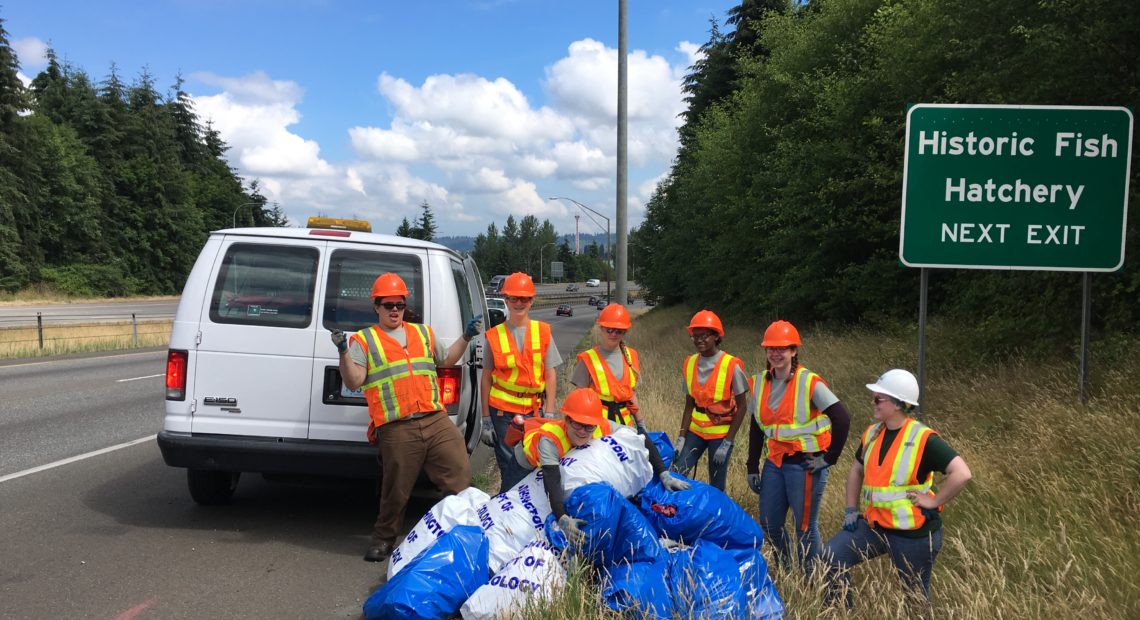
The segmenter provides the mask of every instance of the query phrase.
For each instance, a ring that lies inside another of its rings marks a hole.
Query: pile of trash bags
[[[578,548],[571,548],[554,520],[538,469],[510,490],[492,497],[473,487],[440,501],[424,516],[392,554],[386,583],[365,600],[363,613],[367,619],[442,619],[460,615],[466,620],[518,617],[528,604],[553,598],[567,582],[566,560],[572,553],[586,559],[596,569],[603,599],[610,609],[645,618],[782,618],[784,608],[760,551],[763,535],[756,522],[723,492],[695,480],[687,491],[669,492],[654,478],[642,437],[625,428],[567,453],[561,461],[566,513],[584,521],[585,542]],[[665,433],[650,433],[667,465],[675,452]]]

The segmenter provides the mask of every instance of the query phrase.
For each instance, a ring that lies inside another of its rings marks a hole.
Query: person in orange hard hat
[[[486,445],[493,447],[501,476],[500,490],[507,491],[528,473],[516,463],[511,450],[505,443],[506,433],[511,420],[517,415],[524,417],[548,417],[544,403],[554,403],[556,391],[556,367],[563,363],[548,323],[531,319],[529,315],[536,292],[531,276],[517,271],[509,275],[500,287],[508,308],[508,320],[485,332],[486,343],[480,392],[483,424],[481,439]]]
[[[750,444],[747,465],[749,487],[759,495],[759,522],[769,543],[775,547],[777,560],[786,565],[791,560],[789,538],[784,526],[788,511],[792,511],[804,570],[810,573],[821,546],[818,519],[819,507],[831,466],[837,462],[847,438],[850,421],[847,410],[822,379],[799,363],[799,350],[802,344],[798,331],[789,321],[777,320],[766,329],[762,343],[767,359],[766,369],[753,377],[753,396],[750,401]],[[761,475],[758,463],[766,446],[768,455]]]
[[[603,339],[600,344],[579,354],[570,382],[577,387],[588,387],[597,392],[606,411],[607,419],[627,426],[636,427],[643,435],[645,431],[635,389],[640,380],[640,363],[637,351],[624,343],[624,336],[631,327],[631,319],[628,310],[620,304],[611,303],[598,316],[597,325]]]
[[[725,487],[728,463],[735,438],[742,421],[747,401],[748,385],[742,360],[718,349],[725,332],[717,314],[707,310],[701,310],[694,315],[687,328],[697,352],[687,357],[682,366],[685,391],[685,402],[678,442],[681,446],[672,468],[686,476],[706,450],[709,454],[709,481],[711,485],[723,491]]]
[[[583,522],[566,514],[561,479],[560,460],[569,450],[589,443],[595,438],[610,434],[622,424],[606,420],[604,405],[596,392],[589,388],[579,387],[569,392],[560,410],[564,417],[560,420],[532,418],[525,421],[522,440],[514,445],[514,456],[518,464],[529,471],[541,466],[544,488],[549,498],[553,514],[571,542],[580,543],[583,538],[580,526]],[[654,473],[669,492],[690,488],[688,483],[671,475],[666,469],[655,444],[645,435],[644,440]]]
[[[834,600],[845,591],[848,608],[852,604],[851,590],[840,585],[847,582],[849,569],[862,562],[885,554],[889,555],[915,608],[920,613],[929,610],[930,582],[933,566],[942,544],[942,523],[940,515],[944,505],[957,496],[972,478],[972,472],[963,458],[937,433],[909,415],[919,403],[919,385],[913,374],[903,369],[891,369],[882,374],[875,383],[865,385],[871,391],[874,423],[865,430],[848,476],[845,493],[846,509],[842,528],[825,546],[823,556],[829,563],[832,586],[828,598]],[[933,486],[934,471],[946,475],[936,492]]]
[[[461,337],[444,349],[429,325],[410,323],[404,320],[410,293],[403,279],[395,273],[384,273],[375,280],[371,294],[379,323],[348,336],[341,330],[332,331],[331,338],[339,353],[339,367],[344,386],[354,390],[362,387],[371,420],[368,430],[368,441],[377,445],[382,479],[378,514],[365,561],[382,562],[390,555],[412,491],[421,471],[445,493],[455,494],[471,485],[470,466],[465,442],[458,429],[446,413],[436,373],[437,366],[454,366],[482,327],[481,315],[471,319]]]

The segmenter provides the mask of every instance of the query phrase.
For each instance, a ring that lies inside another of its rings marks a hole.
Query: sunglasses
[[[375,305],[382,307],[388,311],[397,310],[403,311],[407,307],[406,303],[400,302],[382,302]]]
[[[533,297],[526,297],[510,296],[505,297],[507,302],[512,303],[528,303],[533,301]]]
[[[875,405],[888,401],[892,400],[888,397],[875,395],[872,400]]]
[[[596,429],[596,425],[588,425],[582,424],[574,420],[567,418],[568,423],[575,428],[583,432],[588,432],[592,433]]]
[[[626,329],[618,328],[604,328],[605,332],[611,335],[624,335],[627,331]]]

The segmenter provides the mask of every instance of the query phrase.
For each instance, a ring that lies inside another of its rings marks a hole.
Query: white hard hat
[[[872,392],[884,394],[909,404],[918,406],[919,402],[919,385],[913,374],[906,370],[900,369],[891,369],[882,374],[874,384],[866,384],[867,388]]]

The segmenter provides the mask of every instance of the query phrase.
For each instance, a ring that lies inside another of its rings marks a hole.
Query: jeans
[[[810,574],[813,562],[820,554],[821,538],[818,522],[818,513],[830,468],[811,474],[811,502],[807,532],[801,529],[804,513],[805,479],[807,469],[804,464],[786,463],[778,467],[770,460],[765,459],[760,482],[759,505],[759,522],[766,538],[775,548],[777,561],[786,567],[791,560],[789,536],[784,526],[789,508],[792,512],[800,555],[805,571]]]
[[[501,476],[500,492],[505,492],[509,490],[532,471],[521,466],[515,460],[513,448],[505,446],[504,440],[508,426],[515,413],[502,411],[491,406],[490,410],[495,439],[494,447],[496,460]]]
[[[910,538],[874,529],[863,519],[859,518],[855,532],[841,530],[827,542],[823,552],[824,558],[828,563],[833,586],[828,598],[832,601],[839,586],[849,584],[848,569],[866,560],[888,553],[908,592],[922,595],[929,604],[930,596],[930,582],[933,565],[942,545],[941,528],[922,538]],[[847,588],[846,603],[849,608],[852,602],[850,590]]]
[[[723,441],[723,439],[707,440],[691,432],[686,432],[684,444],[676,455],[671,470],[688,477],[702,455],[707,449],[708,455],[709,483],[716,488],[723,491],[725,487],[728,465],[731,455],[731,448],[723,464],[718,466],[714,462],[712,457]]]

